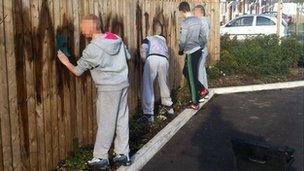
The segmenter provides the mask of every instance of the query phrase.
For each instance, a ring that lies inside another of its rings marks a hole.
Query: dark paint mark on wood
[[[29,145],[27,140],[29,135],[27,127],[28,127],[28,121],[26,97],[27,97],[25,74],[25,60],[28,60],[29,63],[34,63],[35,79],[35,88],[36,100],[38,104],[43,102],[42,91],[43,83],[42,79],[43,75],[43,66],[46,61],[50,63],[55,60],[56,64],[56,69],[53,71],[52,67],[49,68],[51,72],[56,72],[56,85],[58,89],[58,93],[61,99],[64,100],[64,85],[70,86],[69,82],[71,78],[68,71],[57,59],[55,44],[55,34],[52,19],[48,5],[47,0],[43,0],[40,11],[38,27],[31,30],[27,30],[25,34],[22,26],[16,28],[18,32],[16,33],[15,38],[16,42],[15,46],[17,78],[17,93],[18,107],[21,113],[23,130],[23,134],[25,141],[25,150],[28,156],[29,150]],[[61,34],[67,37],[69,49],[74,53],[74,30],[73,23],[67,20],[67,18],[64,14],[63,19],[64,26],[57,28],[56,33]],[[22,19],[22,22],[18,21],[18,24],[22,23],[22,25],[30,23],[32,22],[27,13],[29,9],[22,9],[18,14],[17,11],[14,20]],[[44,52],[48,53],[45,61],[43,59]],[[71,58],[71,62],[75,64],[76,62],[76,58]],[[61,103],[62,115],[64,108],[64,103]],[[43,49],[45,44],[48,44],[47,49]],[[51,74],[49,74],[49,77],[44,79],[50,80]],[[28,54],[28,58],[25,59],[25,54]]]
[[[144,14],[145,20],[145,37],[149,36],[148,35],[148,32],[150,27],[149,22],[149,15],[146,11]]]
[[[111,12],[106,16],[105,21],[103,19],[101,13],[99,13],[99,16],[101,25],[101,29],[102,33],[109,32],[110,32],[114,33],[118,35],[125,41],[124,27],[123,16],[120,16],[116,14],[114,15],[113,16]]]
[[[142,19],[143,13],[142,15],[142,10],[140,6],[139,1],[137,1],[136,10],[136,35],[137,39],[136,44],[137,42],[137,48],[134,60],[134,64],[135,70],[139,68],[141,68],[142,62],[141,64],[140,57],[140,51],[141,43],[143,39],[143,31],[142,26],[143,24]]]
[[[159,5],[156,9],[155,15],[156,14],[153,19],[153,29],[152,27],[153,34],[155,34],[157,29],[158,29],[157,27],[161,26],[161,34],[167,38],[169,35],[170,30],[168,29],[169,25],[169,18],[164,16],[163,11],[164,13],[163,9]]]
[[[27,91],[26,76],[28,79],[35,78],[35,98],[37,102],[41,104],[43,102],[42,91],[43,83],[42,79],[43,75],[43,65],[51,60],[54,60],[55,54],[54,36],[54,31],[53,27],[52,18],[49,11],[47,0],[43,0],[41,6],[39,17],[38,27],[31,29],[31,20],[29,14],[30,9],[22,7],[22,1],[15,0],[15,4],[14,21],[16,26],[15,29],[15,44],[16,66],[17,90],[17,94],[18,110],[20,114],[21,121],[22,127],[21,131],[23,140],[22,148],[22,152],[23,158],[27,158],[24,163],[26,168],[29,168],[28,164],[28,160],[30,153],[30,148],[29,131],[28,127],[30,123],[28,119],[27,96]],[[26,59],[28,63],[33,64],[34,68],[35,74],[34,76],[30,75],[27,76],[25,70],[25,63]],[[45,61],[43,59],[44,51],[46,52],[47,57]],[[45,44],[48,44],[48,49],[43,49]],[[50,80],[50,77],[44,79]]]
[[[58,93],[62,101],[61,106],[61,118],[59,119],[63,120],[64,118],[64,92],[64,87],[67,86],[69,90],[70,88],[70,82],[72,78],[71,77],[69,72],[70,72],[64,65],[60,63],[60,61],[56,59],[56,70]],[[74,28],[73,23],[72,23],[69,21],[68,20],[65,13],[64,12],[62,22],[63,20],[63,25],[57,28],[56,29],[56,35],[60,35],[65,37],[67,39],[68,45],[68,49],[69,49],[71,53],[74,52]],[[76,59],[74,55],[72,53],[70,60],[72,62],[71,63],[75,64],[76,63]],[[54,57],[56,58],[56,54]]]
[[[105,31],[106,32],[110,31],[110,22],[111,24],[112,13],[110,12],[106,17],[104,25],[104,28],[103,28]]]
[[[106,32],[105,28],[105,24],[104,24],[101,12],[99,12],[98,16],[99,16],[101,28],[101,32],[104,33]]]
[[[82,87],[83,92],[86,92],[87,82],[87,77],[89,77],[89,73],[87,72],[85,72],[80,78],[81,81],[83,86]],[[81,53],[85,48],[86,46],[86,41],[85,37],[81,34],[79,40],[79,47]]]
[[[22,129],[20,129],[21,139],[22,137],[23,141],[21,141],[21,153],[23,161],[22,161],[24,166],[28,168],[29,168],[29,158],[30,152],[29,135],[28,124],[27,101],[26,81],[25,76],[25,55],[24,48],[22,47],[26,46],[26,42],[24,40],[24,29],[23,16],[27,22],[28,21],[28,17],[25,13],[21,8],[22,8],[20,1],[15,1],[15,10],[18,11],[22,11],[18,13],[14,12],[13,20],[15,25],[21,25],[20,27],[16,27],[15,30],[14,40],[18,40],[16,41],[15,42],[15,47],[16,64],[17,92],[17,96],[18,114],[20,118],[21,122]]]
[[[54,28],[53,29],[52,17],[49,10],[48,4],[46,0],[43,0],[41,8],[39,18],[39,24],[37,29],[36,32],[37,41],[34,41],[34,49],[33,54],[35,65],[36,90],[36,95],[37,101],[38,103],[42,103],[42,91],[43,83],[42,79],[43,75],[42,76],[44,62],[49,62],[47,61],[51,59],[46,59],[46,61],[43,61],[43,57],[44,47],[43,45],[47,43],[49,49],[45,50],[50,54],[48,54],[50,57],[55,56],[55,44],[54,46],[55,41]],[[49,78],[45,78],[49,80],[51,79]]]
[[[141,43],[143,39],[143,28],[142,30],[143,23],[142,19],[143,15],[142,9],[141,9],[139,1],[137,1],[136,10],[136,48],[135,50],[133,62],[134,66],[133,70],[134,74],[137,74],[134,80],[139,79],[135,82],[139,83],[137,87],[142,87],[142,81],[141,81],[143,70],[143,64],[141,61],[140,57],[140,53]],[[138,102],[140,101],[141,93],[138,93]],[[139,105],[136,107],[140,107],[140,103],[136,104]]]
[[[112,19],[111,23],[110,28],[109,30],[114,33],[118,35],[122,38],[124,38],[124,25],[122,16],[115,15]]]
[[[177,28],[176,30],[177,26],[177,22],[176,11],[174,11],[173,14],[171,12],[171,17],[173,32],[175,33],[173,33],[175,38],[178,38],[177,37]],[[176,40],[178,39],[174,39]]]

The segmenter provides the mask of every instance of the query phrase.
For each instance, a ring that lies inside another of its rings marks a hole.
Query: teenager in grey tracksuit
[[[169,55],[168,48],[166,44],[166,40],[163,36],[157,35],[149,36],[143,40],[141,48],[141,58],[144,63],[143,83],[142,100],[142,107],[144,115],[149,122],[154,122],[154,101],[155,101],[153,84],[156,77],[158,77],[158,81],[160,89],[161,98],[161,102],[169,114],[174,114],[172,106],[173,102],[170,96],[170,91],[167,82],[168,73],[169,65]]]
[[[99,20],[97,16],[93,15],[90,15],[82,21],[82,29],[84,35],[92,39],[83,51],[82,56],[77,62],[77,66],[75,66],[69,62],[65,55],[59,52],[58,57],[63,64],[66,65],[69,70],[77,76],[82,75],[86,70],[90,70],[91,75],[97,89],[97,100],[96,104],[97,110],[97,123],[98,127],[92,160],[88,161],[88,165],[94,169],[104,169],[109,167],[108,153],[114,138],[114,151],[117,154],[113,161],[120,164],[128,165],[130,164],[129,155],[129,122],[129,111],[127,102],[129,81],[128,80],[128,66],[126,61],[130,59],[130,55],[125,45],[120,37],[112,33],[100,34]],[[97,22],[92,27],[92,23]]]
[[[208,50],[207,43],[206,43],[204,48],[203,51],[203,55],[201,60],[199,74],[198,74],[200,82],[202,83],[205,89],[208,89],[208,84],[206,68],[206,62],[208,54]],[[206,17],[202,17],[202,19],[203,27],[206,33],[207,40],[208,40],[210,29],[210,20]]]
[[[181,31],[179,49],[180,47],[179,54],[181,55],[185,53],[186,55],[185,61],[185,65],[183,71],[183,73],[187,80],[190,89],[191,95],[191,102],[188,107],[197,110],[199,109],[198,103],[200,98],[199,94],[200,90],[204,88],[202,84],[198,79],[199,62],[202,56],[202,49],[204,48],[207,41],[204,31],[202,27],[202,21],[196,17],[192,16],[190,9],[190,5],[186,2],[182,2],[179,6],[179,10],[185,18],[181,24]]]
[[[107,39],[105,34],[92,40],[88,46],[85,49],[81,58],[79,59],[75,68],[76,72],[76,75],[80,75],[85,71],[89,69],[97,89],[97,100],[96,104],[97,110],[97,121],[98,127],[95,145],[94,148],[93,156],[104,159],[108,159],[108,150],[109,150],[116,132],[115,143],[115,152],[118,154],[123,154],[128,155],[129,151],[128,138],[129,140],[129,130],[128,123],[129,111],[127,101],[129,81],[128,80],[128,71],[127,60],[130,59],[130,55],[121,39],[117,35],[117,39]]]
[[[208,98],[208,92],[209,94],[208,88],[208,84],[206,68],[206,62],[208,54],[208,53],[207,42],[202,52],[202,57],[200,63],[199,69],[198,76],[199,81],[203,84],[204,88],[200,93],[201,97],[200,102],[204,101],[204,98]],[[193,11],[195,16],[202,20],[202,26],[207,40],[208,40],[210,28],[211,26],[210,20],[206,16],[205,8],[201,5],[196,5]]]

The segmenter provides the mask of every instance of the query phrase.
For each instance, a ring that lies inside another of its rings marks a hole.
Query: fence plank
[[[65,100],[66,80],[65,81],[67,74],[68,76],[68,71],[65,67],[64,65],[59,62],[57,64],[57,69],[58,71],[57,76],[58,80],[57,85],[58,86],[57,101],[58,111],[57,109],[58,120],[59,140],[59,148],[58,146],[59,154],[59,159],[63,159],[66,150],[65,149],[65,114],[66,110],[65,109],[66,105],[64,104]],[[63,15],[62,15],[64,12],[62,8],[63,8],[63,1],[59,1],[55,3],[55,0],[54,3],[54,19],[57,23],[56,31],[57,35],[61,35],[64,36],[66,35],[64,31],[63,20]]]
[[[214,0],[212,0],[210,3],[210,13],[211,25],[210,36],[211,38],[209,44],[210,50],[209,50],[211,58],[210,59],[210,64],[213,65],[220,59],[220,33],[219,35],[220,29],[219,22],[220,8],[220,4],[218,1]]]
[[[81,87],[83,86],[81,80],[81,78],[76,78],[75,88],[77,93],[76,94],[76,117],[75,119],[76,123],[76,127],[74,130],[73,147],[75,148],[82,144],[82,128],[83,130],[82,123],[82,93],[81,93],[83,88]],[[79,59],[80,53],[80,49],[79,51],[80,43],[80,30],[79,25],[80,27],[79,14],[79,1],[73,1],[73,25],[75,30],[74,31],[74,52],[76,60],[78,57]]]
[[[3,93],[6,89],[6,70],[5,65],[0,65],[0,90],[1,94],[3,94],[0,98],[0,133],[2,133],[2,122],[1,117],[2,119],[2,114],[4,114],[8,113],[7,109],[4,107],[7,106],[7,99],[4,93]],[[2,64],[6,63],[5,60],[5,45],[4,38],[5,40],[4,33],[4,21],[3,2],[4,1],[0,0],[0,16],[2,23],[0,23],[0,63]],[[2,138],[2,134],[0,134],[0,170],[4,170],[3,161],[3,151]]]
[[[92,78],[91,80],[91,76],[88,83],[87,96],[87,103],[88,109],[87,107],[88,115],[88,135],[87,140],[88,138],[87,145],[89,145],[94,144],[92,143],[96,141],[91,141],[93,136],[93,113],[92,96],[92,85],[94,84]],[[88,14],[94,14],[94,2],[95,1],[91,0],[88,5]]]
[[[66,156],[67,152],[67,145],[70,138],[69,126],[71,125],[69,124],[70,112],[70,86],[71,76],[69,71],[66,68],[62,71],[65,72],[61,74],[63,74],[63,99],[62,103],[64,104],[62,119],[64,126],[64,143],[60,150],[62,151],[62,155],[60,157],[61,161]],[[62,25],[63,30],[63,34],[68,40],[70,34],[69,27],[70,21],[68,20],[67,7],[67,0],[62,0],[60,3],[61,27]]]
[[[29,40],[32,44],[30,45],[33,47],[29,47],[28,54],[29,55],[26,61],[26,72],[28,76],[27,81],[29,85],[28,90],[28,95],[32,95],[31,96],[28,102],[36,106],[29,106],[29,109],[34,110],[33,113],[29,113],[29,121],[31,124],[29,132],[32,132],[30,139],[34,140],[37,135],[37,147],[39,159],[38,162],[38,169],[42,169],[46,168],[46,161],[45,141],[44,134],[44,126],[43,122],[44,118],[42,109],[43,107],[41,101],[37,102],[40,97],[40,92],[36,92],[39,90],[39,83],[36,77],[36,58],[38,55],[36,51],[37,47],[36,41],[38,41],[37,30],[39,23],[39,0],[30,0],[29,14],[30,18],[30,22],[31,24],[28,29],[30,36]],[[33,103],[30,101],[34,101]],[[35,129],[36,126],[36,131]]]
[[[32,145],[29,140],[29,123],[28,118],[29,118],[28,114],[27,95],[26,72],[25,73],[26,67],[26,55],[24,50],[25,44],[24,38],[26,27],[25,29],[24,21],[27,20],[27,15],[23,11],[23,6],[27,5],[26,2],[23,5],[20,0],[15,0],[14,3],[16,11],[21,11],[18,13],[14,13],[14,25],[18,25],[22,27],[15,27],[15,36],[17,40],[15,46],[15,53],[17,58],[16,61],[16,71],[20,77],[18,77],[17,82],[17,92],[18,112],[20,127],[20,141],[22,156],[22,163],[24,168],[35,168],[37,165],[37,159],[30,164],[30,157],[37,158],[37,154],[33,154],[35,151]]]
[[[6,18],[7,14],[4,11],[4,4],[3,0],[0,0],[0,5],[1,17],[3,21],[0,25],[0,64],[1,62],[0,69],[0,94],[1,92],[0,101],[0,105],[1,137],[1,153],[2,159],[6,159],[1,161],[3,170],[13,170],[13,166],[12,161],[13,160],[11,150],[12,146],[11,145],[11,138],[10,140],[11,133],[11,129],[9,119],[9,105],[8,92],[7,71],[7,65],[5,51],[6,51],[6,47],[5,40],[6,40],[5,29],[4,29],[6,22]]]
[[[54,132],[56,133],[54,138],[56,141],[54,144],[54,149],[56,152],[56,156],[59,160],[60,159],[62,155],[63,157],[61,148],[63,147],[64,141],[63,132],[64,134],[63,126],[61,121],[62,111],[62,107],[63,103],[62,100],[63,94],[62,85],[63,83],[61,77],[62,79],[62,65],[57,58],[54,62],[56,72],[54,75],[55,83],[54,88],[55,86],[55,95],[56,105],[57,107],[55,111],[55,120],[54,126],[55,124],[58,131],[59,132]],[[54,18],[54,27],[56,36],[60,35],[61,22],[60,11],[61,13],[60,6],[60,2],[62,1],[55,1],[53,2],[54,12],[53,16]]]
[[[52,130],[51,133],[51,142],[48,142],[51,144],[52,150],[52,164],[54,167],[57,163],[59,159],[59,139],[58,118],[58,84],[59,79],[57,78],[59,73],[58,68],[59,63],[56,56],[55,45],[56,27],[57,29],[58,24],[60,21],[56,20],[55,15],[56,12],[57,14],[57,9],[55,9],[57,1],[49,0],[48,1],[48,8],[50,16],[51,17],[47,20],[50,20],[52,24],[51,29],[51,34],[53,34],[53,38],[51,40],[54,42],[50,44],[50,62],[49,60],[50,74],[49,76],[50,80],[50,117]]]
[[[47,0],[42,0],[44,1],[39,1],[39,23],[38,30],[39,39],[37,47],[38,47],[37,52],[38,50],[38,57],[36,63],[36,81],[41,79],[40,83],[42,83],[41,88],[42,94],[43,112],[44,118],[43,122],[44,128],[45,143],[46,151],[46,158],[47,168],[51,168],[56,165],[52,162],[54,157],[53,155],[52,140],[52,131],[51,108],[51,86],[50,88],[51,79],[49,69],[51,68],[50,63],[50,58],[54,55],[52,47],[54,43],[54,35],[52,27],[53,25],[49,5]]]
[[[7,75],[9,76],[8,83],[8,87],[9,109],[9,115],[11,130],[11,139],[13,163],[13,169],[16,170],[22,170],[22,165],[20,149],[19,119],[17,106],[17,94],[16,71],[15,69],[16,65],[15,46],[14,35],[15,37],[14,31],[15,31],[14,27],[14,23],[13,19],[14,15],[14,10],[13,1],[9,0],[4,0],[3,3],[4,8],[4,12],[7,16],[5,20],[4,29],[6,41],[6,48],[5,48],[7,63]]]
[[[22,1],[23,20],[24,38],[23,36],[24,46],[25,64],[26,81],[27,103],[27,109],[28,115],[27,113],[28,119],[28,128],[27,128],[29,139],[28,139],[30,155],[30,166],[31,170],[39,170],[38,168],[40,161],[45,161],[43,160],[38,160],[38,148],[37,139],[36,120],[35,115],[36,117],[35,108],[36,104],[35,95],[36,97],[35,90],[35,79],[34,75],[35,75],[33,62],[32,58],[33,54],[32,53],[33,45],[31,39],[32,41],[32,36],[33,36],[31,28],[31,11],[30,0],[24,0],[26,1]],[[40,169],[44,168],[44,165],[41,165]]]
[[[88,142],[88,111],[87,100],[88,102],[87,95],[88,83],[90,78],[89,77],[88,72],[85,72],[83,76],[81,76],[83,81],[82,80],[83,86],[83,91],[82,89],[83,94],[83,98],[82,107],[83,111],[82,112],[82,120],[83,128],[82,132],[83,140],[83,144],[81,145],[86,145]],[[83,1],[81,6],[80,9],[80,14],[81,18],[88,14],[88,1]],[[82,44],[80,49],[83,50],[87,44],[88,41],[86,40],[82,40]]]
[[[76,124],[73,118],[77,117],[76,116],[76,100],[75,81],[75,76],[70,72],[69,71],[70,76],[69,83],[69,92],[70,90],[69,99],[69,113],[66,119],[67,125],[67,130],[66,130],[68,134],[66,142],[66,153],[67,153],[72,150],[73,137],[74,137],[73,131],[72,131]],[[72,54],[75,48],[74,45],[74,39],[75,29],[73,25],[73,2],[68,0],[67,0],[66,5],[67,7],[66,12],[68,24],[68,33],[69,31],[68,40],[68,44]],[[75,62],[75,58],[73,55],[72,60],[73,64]]]

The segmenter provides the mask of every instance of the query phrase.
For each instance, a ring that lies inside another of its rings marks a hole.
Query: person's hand
[[[69,63],[69,59],[67,58],[65,54],[60,51],[58,51],[57,54],[58,59],[62,62],[60,63],[64,63],[62,64],[67,65]]]

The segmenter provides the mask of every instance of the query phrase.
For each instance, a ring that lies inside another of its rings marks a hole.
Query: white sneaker
[[[205,102],[205,98],[201,98],[199,101],[199,103],[201,103]]]
[[[173,107],[169,106],[164,106],[165,110],[166,110],[167,114],[174,115],[175,114],[174,111]]]
[[[109,168],[110,164],[108,159],[102,159],[94,157],[90,160],[88,162],[87,160],[87,165],[92,168],[104,169]]]
[[[86,162],[90,165],[94,165],[92,164],[97,163],[101,161],[101,159],[94,157],[90,160]]]

